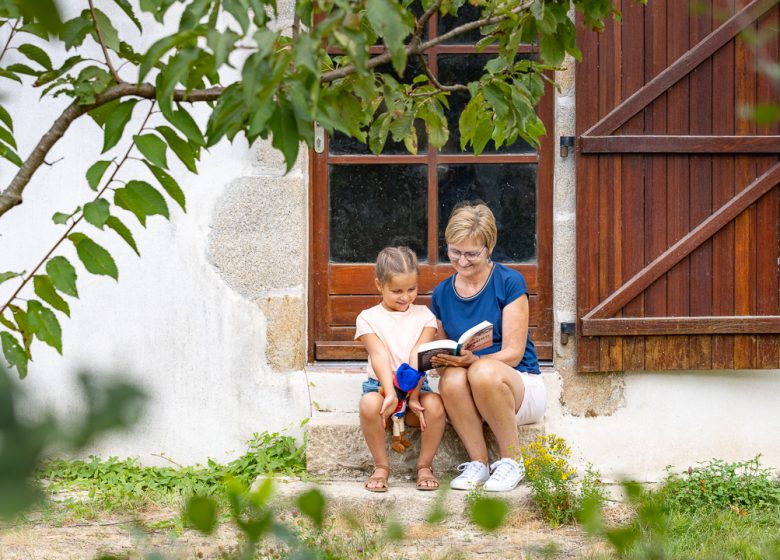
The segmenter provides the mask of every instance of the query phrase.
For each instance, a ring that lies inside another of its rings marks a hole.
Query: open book
[[[436,355],[440,354],[457,355],[462,353],[462,350],[468,350],[474,352],[489,347],[493,342],[493,325],[488,321],[483,321],[464,332],[457,341],[449,340],[436,340],[421,344],[418,348],[418,371],[426,371],[434,367],[431,363],[431,358]]]

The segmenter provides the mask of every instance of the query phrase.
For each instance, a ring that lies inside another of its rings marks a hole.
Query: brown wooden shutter
[[[778,275],[778,184],[780,180],[780,137],[777,124],[758,124],[740,113],[741,106],[780,101],[779,85],[759,70],[761,59],[778,64],[779,0],[714,0],[710,11],[692,14],[689,3],[681,0],[653,0],[644,8],[626,0],[622,2],[623,25],[609,24],[602,34],[579,28],[584,63],[577,65],[577,250],[578,366],[580,371],[751,368],[780,367],[780,306]],[[755,33],[772,30],[758,52],[738,35],[744,30]]]

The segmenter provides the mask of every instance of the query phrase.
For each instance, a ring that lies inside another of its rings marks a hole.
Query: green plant
[[[665,502],[671,508],[678,511],[693,511],[704,508],[729,509],[739,514],[754,510],[780,505],[780,482],[771,470],[762,466],[759,455],[747,461],[730,462],[714,459],[700,464],[696,467],[691,467],[679,474],[669,472],[660,491]]]
[[[92,455],[88,461],[74,460],[55,460],[44,464],[38,472],[38,478],[47,481],[49,492],[80,490],[87,492],[90,501],[102,508],[109,510],[119,508],[125,509],[139,508],[149,504],[170,505],[179,503],[181,499],[194,495],[223,495],[230,480],[249,486],[261,474],[281,474],[289,476],[303,476],[305,472],[305,443],[299,446],[292,436],[276,433],[263,432],[252,436],[248,443],[249,449],[245,454],[224,465],[210,459],[206,466],[199,465],[183,467],[159,467],[141,466],[136,459],[119,460],[115,456],[104,460]],[[71,504],[79,500],[69,500]]]
[[[573,522],[579,509],[585,499],[603,500],[604,493],[599,474],[590,464],[581,478],[576,478],[576,470],[568,462],[571,452],[565,440],[552,434],[544,435],[540,436],[533,442],[521,450],[521,457],[526,470],[526,478],[531,488],[534,503],[548,523],[554,527]]]

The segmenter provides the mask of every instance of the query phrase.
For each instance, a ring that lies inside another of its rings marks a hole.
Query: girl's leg
[[[361,428],[366,442],[373,459],[375,465],[389,465],[387,451],[385,443],[385,427],[380,412],[383,401],[382,396],[376,392],[369,392],[362,396],[359,406]],[[389,470],[385,468],[376,468],[370,477],[389,477]],[[367,489],[378,489],[383,487],[381,481],[375,480],[368,480]]]
[[[515,414],[522,404],[524,396],[524,385],[522,380],[515,369],[502,362],[488,358],[477,361],[468,369],[467,376],[473,399],[479,414],[487,423],[495,436],[499,446],[501,457],[510,458],[517,456],[519,449],[519,441]]]
[[[482,425],[483,419],[478,410],[474,400],[466,369],[455,367],[451,367],[446,369],[439,382],[439,391],[448,417],[465,448],[471,461],[478,461],[486,465],[488,464],[488,454]]]
[[[423,468],[418,468],[417,477],[421,481],[420,485],[429,488],[437,488],[438,484],[430,467],[440,443],[445,429],[445,413],[441,397],[437,394],[425,391],[420,394],[420,402],[424,409],[423,413],[427,424],[427,429],[421,433],[421,440],[420,453],[417,464],[427,466]]]

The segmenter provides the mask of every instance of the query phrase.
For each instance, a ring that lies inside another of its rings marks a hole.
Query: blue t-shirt
[[[480,355],[498,352],[501,348],[502,338],[502,312],[505,306],[529,292],[522,274],[501,264],[494,263],[490,276],[481,291],[473,296],[466,298],[457,294],[454,286],[455,274],[436,285],[432,295],[432,310],[436,318],[440,320],[447,337],[456,340],[468,329],[484,320],[490,321],[493,325],[493,345],[475,353]],[[531,338],[529,329],[524,356],[515,369],[530,373],[540,373],[537,355]]]

